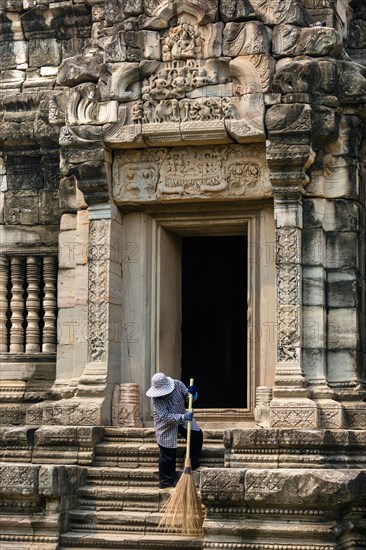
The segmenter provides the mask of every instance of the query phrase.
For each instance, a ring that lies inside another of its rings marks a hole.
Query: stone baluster
[[[28,256],[26,260],[27,295],[26,304],[27,315],[26,338],[26,352],[40,352],[40,329],[39,325],[40,303],[40,262],[40,258],[33,256]]]
[[[7,292],[7,288],[9,272],[9,263],[8,258],[2,257],[4,258],[0,258],[0,352],[8,352],[8,340],[7,319],[8,303]]]
[[[11,282],[12,286],[11,291],[11,301],[10,305],[11,313],[10,344],[10,352],[24,352],[24,328],[23,324],[24,320],[23,318],[24,306],[24,291],[23,287],[24,283],[24,259],[17,257],[11,257]]]
[[[43,306],[44,312],[43,342],[42,351],[45,352],[56,352],[56,308],[57,304],[56,295],[56,280],[57,276],[56,265],[56,258],[52,256],[48,256],[43,259],[44,294]]]

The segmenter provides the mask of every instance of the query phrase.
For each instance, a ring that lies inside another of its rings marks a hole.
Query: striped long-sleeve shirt
[[[174,380],[174,389],[170,394],[163,396],[153,398],[154,413],[153,414],[157,443],[162,446],[168,448],[177,448],[177,443],[178,425],[182,414],[186,412],[185,406],[188,401],[188,397],[189,393],[185,385],[180,380]],[[192,430],[201,430],[195,420],[192,420]],[[187,422],[182,424],[187,429]]]

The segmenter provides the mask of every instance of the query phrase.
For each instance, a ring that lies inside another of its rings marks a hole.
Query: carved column
[[[9,263],[8,258],[2,257],[4,258],[0,258],[0,352],[8,352],[8,338],[7,321],[8,301],[7,294],[7,290],[9,271]]]
[[[43,306],[44,312],[44,321],[42,342],[43,340],[42,349],[43,352],[56,352],[56,308],[57,304],[56,297],[56,291],[57,269],[56,258],[53,256],[48,256],[43,259],[44,294]]]
[[[26,352],[40,352],[40,329],[39,325],[40,303],[40,258],[32,256],[28,256],[26,260],[27,297],[26,302],[27,317],[26,318],[27,323],[26,330]]]
[[[11,304],[10,302],[11,316],[10,343],[10,352],[24,352],[24,329],[23,325],[24,317],[23,319],[24,305],[24,259],[17,257],[11,257],[11,282],[12,286],[11,291]]]

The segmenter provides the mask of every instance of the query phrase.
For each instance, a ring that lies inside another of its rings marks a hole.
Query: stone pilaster
[[[313,428],[317,426],[317,411],[315,403],[309,397],[308,382],[305,377],[302,365],[303,324],[302,313],[302,249],[301,245],[303,224],[302,190],[308,181],[306,170],[313,160],[313,153],[308,143],[307,135],[311,128],[308,105],[297,105],[278,105],[267,112],[267,126],[273,139],[267,146],[267,158],[270,168],[270,175],[274,196],[274,211],[276,234],[275,244],[276,280],[276,304],[277,350],[275,380],[273,391],[273,399],[270,405],[270,426],[276,428],[286,427],[297,428]],[[290,115],[297,118],[296,123],[292,125],[290,136],[285,121]]]
[[[118,383],[120,375],[119,368],[120,323],[119,316],[121,304],[121,279],[122,275],[121,266],[121,227],[118,210],[114,206],[106,205],[96,205],[89,208],[88,284],[88,352],[87,363],[80,379],[77,394],[81,396],[103,396],[107,393],[110,400],[113,388],[110,384]]]
[[[273,391],[274,398],[270,406],[270,421],[271,427],[316,427],[317,420],[315,404],[308,397],[307,383],[302,367],[302,317],[301,313],[302,295],[301,239],[302,221],[302,209],[301,190],[297,187],[280,188],[276,187],[274,191],[274,198],[276,233],[276,258],[277,328],[277,350],[275,384]]]

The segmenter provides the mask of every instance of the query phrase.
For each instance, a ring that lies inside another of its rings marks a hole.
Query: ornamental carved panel
[[[225,199],[253,199],[271,196],[271,188],[268,182],[268,172],[263,157],[263,149],[259,146],[226,145],[228,146],[171,148],[128,151],[120,152],[116,154],[114,166],[114,178],[113,193],[115,201],[120,204],[131,201],[151,202],[193,198],[206,200]]]

